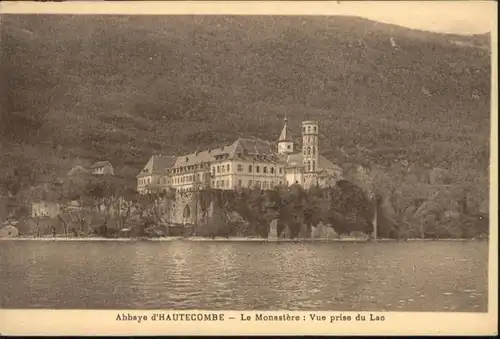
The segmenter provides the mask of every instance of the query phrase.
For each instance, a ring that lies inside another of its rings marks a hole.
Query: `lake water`
[[[338,242],[328,243],[295,243],[183,241],[155,242],[13,241],[0,241],[1,308],[111,309],[175,309],[274,310],[433,311],[487,312],[488,241],[445,242],[440,241],[361,243]]]

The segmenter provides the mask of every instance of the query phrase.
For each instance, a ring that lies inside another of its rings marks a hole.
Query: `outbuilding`
[[[18,237],[19,233],[18,229],[14,226],[11,225],[7,225],[0,228],[0,238]]]

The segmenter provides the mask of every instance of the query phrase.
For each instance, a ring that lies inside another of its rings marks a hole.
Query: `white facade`
[[[55,217],[59,214],[61,209],[59,204],[55,202],[43,201],[32,202],[32,207],[31,216],[34,217]]]
[[[306,188],[316,185],[327,186],[333,185],[338,180],[342,178],[342,170],[325,158],[319,155],[318,140],[319,124],[315,121],[305,121],[301,124],[303,151],[296,151],[294,143],[285,119],[284,127],[276,144],[254,138],[239,138],[233,144],[214,149],[199,151],[178,157],[168,156],[153,156],[137,177],[137,188],[140,193],[158,192],[173,188],[181,192],[187,192],[206,187],[225,190],[232,190],[242,188],[252,188],[271,189],[278,185],[289,185],[298,184]]]
[[[319,162],[318,145],[318,128],[319,130],[318,122],[314,121],[303,121],[302,124],[302,143],[303,147],[302,151],[303,157],[303,167],[304,171],[303,186],[307,188],[317,184],[317,175]]]

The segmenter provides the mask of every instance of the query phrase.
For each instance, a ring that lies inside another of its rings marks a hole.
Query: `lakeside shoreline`
[[[323,242],[349,242],[353,243],[386,242],[418,242],[445,241],[449,242],[482,241],[488,241],[488,238],[454,239],[455,238],[445,239],[423,239],[419,238],[403,239],[386,239],[384,238],[375,240],[371,239],[343,238],[330,238],[298,239],[280,239],[258,238],[231,237],[227,238],[223,237],[208,238],[198,237],[190,237],[186,238],[182,237],[139,238],[112,238],[90,237],[64,237],[59,236],[55,237],[8,237],[0,238],[0,241],[45,241],[62,242],[66,241],[93,242],[97,242],[101,241],[106,242],[146,242],[144,241],[155,242],[188,241],[195,242],[269,242],[273,243],[278,242]]]

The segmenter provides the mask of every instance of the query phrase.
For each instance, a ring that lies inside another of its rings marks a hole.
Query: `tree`
[[[331,204],[328,220],[338,234],[345,234],[355,231],[359,231],[367,233],[373,230],[371,223],[372,213],[371,204],[363,191],[357,186],[346,180],[342,180],[337,183],[335,187],[331,188],[329,195]]]

